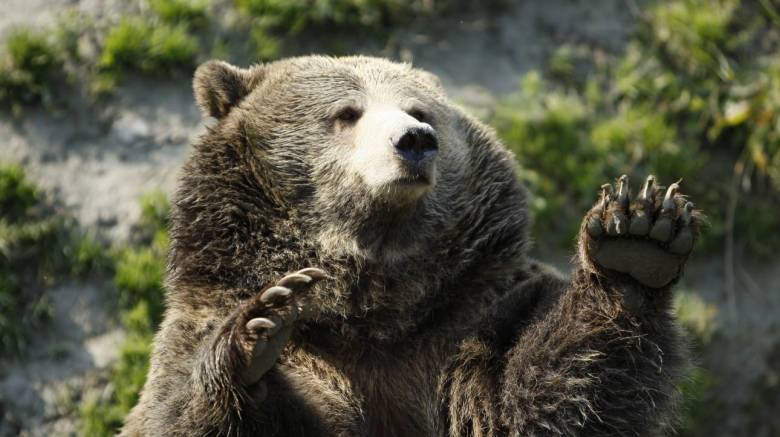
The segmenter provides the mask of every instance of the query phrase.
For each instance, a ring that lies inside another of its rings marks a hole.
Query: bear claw
[[[284,298],[289,297],[292,292],[292,289],[286,287],[277,285],[272,287],[268,289],[262,294],[260,299],[264,303],[270,303],[278,301]]]
[[[645,183],[640,191],[638,199],[643,202],[652,201],[655,197],[655,178],[653,175],[649,175],[646,179]]]
[[[663,201],[662,207],[661,214],[669,213],[676,208],[675,197],[679,189],[679,183],[672,183],[668,188]]]
[[[624,210],[628,209],[629,197],[629,180],[627,175],[622,175],[619,179],[618,184],[618,188],[617,201],[620,208]]]
[[[608,183],[601,186],[601,209],[605,212],[611,199],[613,188],[611,184]]]
[[[291,274],[284,277],[276,283],[280,286],[288,287],[289,286],[305,285],[309,283],[314,279],[309,276],[302,274],[296,272],[296,273]]]
[[[607,226],[607,233],[612,236],[623,235],[628,232],[628,215],[627,215],[629,204],[629,181],[627,175],[622,175],[617,182],[617,192],[613,197],[613,205],[607,209],[610,217]]]
[[[262,330],[274,330],[278,325],[269,319],[260,317],[258,318],[254,318],[247,322],[246,327],[249,331],[258,332]]]
[[[318,268],[313,268],[305,268],[295,273],[308,276],[315,280],[323,279],[327,277],[327,273],[323,270]]]
[[[689,225],[692,219],[694,204],[690,202],[687,202],[682,210],[679,221],[682,227],[679,233],[669,245],[669,249],[672,253],[681,254],[686,254],[692,250],[694,242],[694,237]]]
[[[650,218],[648,214],[652,212],[653,203],[655,198],[656,189],[654,175],[647,176],[644,186],[639,191],[630,221],[629,230],[629,234],[637,236],[646,236],[650,230]]]

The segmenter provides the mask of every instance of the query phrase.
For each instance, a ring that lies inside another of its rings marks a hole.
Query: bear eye
[[[428,117],[426,113],[423,111],[419,109],[415,109],[408,111],[408,114],[420,122],[425,123],[428,121]]]
[[[351,124],[356,122],[360,118],[362,114],[359,110],[353,107],[346,107],[338,112],[336,115],[336,119],[342,122]]]

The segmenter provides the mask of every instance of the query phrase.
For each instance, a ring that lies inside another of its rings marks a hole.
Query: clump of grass
[[[105,244],[96,239],[92,235],[75,232],[71,232],[71,236],[67,243],[62,249],[64,258],[68,260],[69,270],[70,274],[75,277],[85,277],[91,274],[101,274],[108,270],[110,266],[110,261]]]
[[[117,259],[115,279],[115,283],[120,292],[120,304],[125,308],[131,309],[137,304],[141,302],[146,304],[154,319],[155,324],[160,321],[155,318],[161,315],[163,306],[162,295],[162,282],[164,274],[164,259],[162,251],[166,248],[155,242],[149,247],[127,249],[120,252]]]
[[[20,166],[12,164],[0,164],[0,210],[5,220],[13,220],[15,221],[24,216],[27,210],[38,202],[38,193],[36,187],[26,179],[24,171]]]
[[[126,415],[137,402],[148,371],[153,335],[161,320],[164,309],[163,284],[168,238],[167,231],[169,204],[162,192],[153,192],[141,197],[142,215],[139,232],[144,238],[135,245],[119,249],[115,255],[116,264],[114,282],[119,290],[122,323],[127,332],[127,339],[121,348],[119,358],[111,371],[110,382],[113,389],[104,399],[93,394],[87,397],[81,407],[82,429],[85,436],[113,436],[121,426]]]
[[[161,191],[157,190],[153,190],[141,196],[139,202],[141,210],[141,226],[147,229],[158,231],[163,231],[167,229],[169,223],[170,205],[166,195]]]
[[[266,24],[279,28],[292,33],[298,33],[307,26],[327,23],[338,25],[376,25],[393,10],[402,5],[403,2],[379,1],[366,2],[358,1],[328,2],[310,2],[303,0],[284,1],[280,0],[236,0],[236,5],[241,12],[249,16],[262,18]]]
[[[208,23],[208,13],[207,15],[208,4],[208,0],[150,0],[150,6],[152,10],[163,22],[175,25],[183,24],[192,29],[199,29],[205,27]]]
[[[161,73],[168,69],[183,66],[190,66],[198,49],[198,43],[193,37],[189,35],[183,26],[159,25],[153,26],[140,17],[131,17],[123,19],[109,31],[104,42],[104,47],[99,63],[102,68],[110,70],[125,68],[134,68],[147,73]]]
[[[98,63],[99,73],[93,85],[93,90],[99,93],[110,91],[117,85],[124,70],[132,70],[151,75],[164,76],[179,70],[188,71],[195,67],[196,58],[201,49],[200,41],[195,35],[195,31],[202,31],[208,24],[208,2],[204,0],[150,0],[151,13],[143,15],[125,17],[109,30],[104,39],[102,51]]]
[[[53,91],[53,84],[57,83],[63,67],[63,60],[57,46],[45,32],[26,27],[20,27],[11,31],[5,40],[0,57],[0,103],[10,106],[15,113],[19,113],[23,105],[37,103],[43,101],[51,101]]]

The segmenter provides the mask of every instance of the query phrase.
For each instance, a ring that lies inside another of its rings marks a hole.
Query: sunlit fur
[[[196,144],[182,172],[173,208],[166,316],[156,337],[150,373],[140,401],[128,419],[122,435],[449,436],[646,435],[669,422],[675,381],[684,364],[666,290],[654,290],[638,314],[625,309],[621,295],[635,291],[626,279],[597,276],[586,263],[576,259],[571,281],[529,258],[527,195],[517,179],[514,158],[487,129],[448,101],[434,76],[406,65],[373,58],[302,57],[241,70],[214,62],[199,68],[194,85],[199,105],[218,120]],[[434,184],[406,200],[366,182],[352,158],[356,144],[354,133],[333,125],[332,110],[346,98],[368,103],[377,97],[394,109],[413,99],[425,105],[440,142]],[[288,272],[312,266],[326,270],[333,278],[319,283],[307,298],[318,309],[314,319],[300,325],[275,368],[265,375],[267,397],[242,384],[237,375],[246,361],[241,348],[240,304]]]

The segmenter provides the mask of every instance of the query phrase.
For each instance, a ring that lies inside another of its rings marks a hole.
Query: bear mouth
[[[415,174],[411,175],[405,175],[393,181],[394,185],[415,187],[420,186],[425,186],[430,185],[431,181],[429,176],[425,174]]]
[[[430,161],[425,162],[413,163],[402,163],[399,167],[399,176],[392,181],[393,184],[398,186],[419,187],[432,185],[434,181],[434,163]]]

